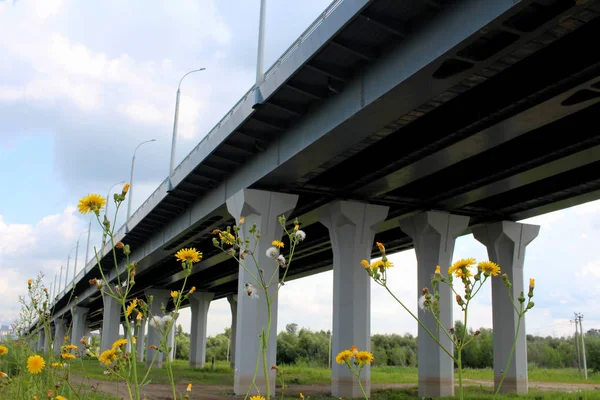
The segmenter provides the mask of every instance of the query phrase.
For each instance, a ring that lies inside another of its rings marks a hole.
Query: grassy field
[[[202,369],[189,369],[187,361],[177,360],[172,364],[177,384],[192,382],[210,385],[233,385],[233,373],[229,366],[228,362],[216,362],[214,371],[208,366]],[[293,365],[291,366],[283,366],[287,383],[300,384],[328,384],[332,378],[330,369],[305,366]],[[373,367],[371,374],[371,381],[375,384],[394,384],[399,383],[416,384],[418,379],[416,368],[381,367]],[[550,369],[530,368],[529,373],[529,382],[585,383],[586,382],[575,369]],[[83,360],[82,363],[72,363],[72,372],[80,376],[86,375],[93,379],[110,380],[112,376],[104,374],[104,368],[95,360]],[[464,375],[465,379],[480,380],[493,380],[493,372],[490,368],[479,370],[466,370]],[[152,370],[149,376],[153,383],[168,383],[168,379],[164,370]],[[590,373],[587,382],[591,384],[600,384],[600,373]],[[138,370],[140,374],[146,371],[143,363],[138,363]]]

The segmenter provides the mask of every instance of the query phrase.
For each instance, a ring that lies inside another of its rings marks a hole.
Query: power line
[[[585,344],[584,339],[584,334],[583,330],[582,325],[583,314],[579,313],[575,313],[575,320],[579,322],[579,328],[581,339],[581,344],[584,372],[584,377],[586,381],[588,377],[587,369],[586,356]]]
[[[578,323],[577,319],[575,319],[570,321],[571,323],[575,323],[575,337],[574,335],[576,345],[577,353],[577,364],[579,375],[581,375],[581,366],[580,353],[580,349],[578,337]]]

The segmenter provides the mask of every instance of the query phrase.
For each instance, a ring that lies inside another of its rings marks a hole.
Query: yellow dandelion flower
[[[28,279],[28,285],[31,286],[33,282],[32,279]]]
[[[127,344],[127,340],[125,339],[118,339],[118,340],[114,342],[112,346],[112,350],[116,350],[118,348]]]
[[[130,186],[130,184],[128,183],[126,184],[125,184],[122,190],[122,194],[125,195],[128,193]]]
[[[64,345],[60,347],[64,350],[76,350],[79,348],[75,345],[70,344],[68,345]]]
[[[379,261],[376,261],[371,264],[371,268],[372,270],[384,267],[384,262],[381,260],[377,260]]]
[[[0,378],[8,378],[8,375],[5,373],[1,371],[0,372]]]
[[[531,289],[535,288],[535,280],[534,278],[530,278],[529,281],[529,286]]]
[[[366,260],[362,260],[361,263],[365,269],[369,269],[370,267],[370,265],[368,261]]]
[[[491,261],[483,261],[478,263],[478,268],[482,268],[481,269],[484,273],[488,273],[493,276],[497,276],[501,273],[499,265]]]
[[[101,353],[98,359],[102,364],[108,365],[115,361],[116,361],[117,357],[114,350],[112,349],[108,349]]]
[[[275,240],[272,242],[272,246],[274,246],[278,248],[284,248],[284,244],[283,242],[278,240]]]
[[[250,400],[266,400],[265,397],[257,395],[253,396],[252,397],[251,395]]]
[[[187,386],[186,392],[187,390],[187,392],[191,392],[192,388],[192,384],[190,382]]]
[[[305,398],[303,394],[301,393],[299,393],[299,395],[300,399],[304,399]]]
[[[376,244],[380,252],[384,253],[385,251],[385,246],[380,242],[376,242]]]
[[[98,213],[106,204],[106,199],[99,194],[89,194],[80,200],[78,205],[78,209],[81,214],[87,214],[91,212]]]
[[[60,395],[58,395],[54,398],[57,400],[69,400],[65,397]]]
[[[34,395],[33,400],[38,400],[38,397]]]
[[[138,312],[137,317],[136,315],[136,320],[141,321],[143,318],[143,316],[141,312]]]
[[[245,222],[245,217],[241,217],[239,223],[240,224],[244,224]]]
[[[5,346],[0,346],[0,356],[6,355],[8,352],[8,348]]]
[[[219,232],[219,237],[222,242],[228,245],[233,245],[236,239],[235,240],[235,236],[228,232]]]
[[[385,268],[389,268],[393,267],[393,262],[392,262],[388,260],[389,261],[384,261],[384,263],[383,263]]]
[[[460,279],[471,277],[472,275],[471,271],[467,269],[459,269],[455,271],[455,276]]]
[[[137,305],[138,301],[137,298],[131,301],[126,310],[126,317],[129,317],[130,315],[133,311]]]
[[[201,261],[202,257],[202,253],[197,251],[195,248],[186,248],[179,250],[175,255],[176,259],[179,261],[184,262],[188,261],[193,263],[197,263]]]
[[[475,258],[466,258],[468,259],[463,259],[459,260],[452,265],[448,270],[448,274],[454,274],[456,270],[467,269],[471,267],[476,264],[476,262]]]
[[[171,291],[171,293],[170,294],[173,299],[175,299],[179,296],[179,292],[177,291]]]
[[[55,362],[51,364],[52,367],[57,368],[62,366],[62,364],[57,362]]]
[[[133,344],[136,344],[137,342],[137,337],[134,336],[132,339]]]
[[[372,363],[374,358],[372,353],[365,351],[360,351],[356,354],[356,358],[360,363],[365,364],[370,364]]]
[[[44,368],[45,366],[45,361],[41,356],[37,355],[33,355],[28,358],[27,363],[27,370],[32,374],[37,374],[41,372]]]
[[[342,350],[336,357],[336,362],[339,364],[343,364],[350,360],[354,356],[354,352],[350,350]]]
[[[436,266],[435,273],[435,275],[440,275],[441,273],[441,268],[438,264],[438,266]]]
[[[70,353],[62,353],[61,356],[62,359],[75,359],[76,357],[76,356]]]

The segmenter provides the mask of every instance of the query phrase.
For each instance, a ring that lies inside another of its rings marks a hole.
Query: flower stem
[[[454,356],[440,343],[427,327],[423,324],[421,320],[412,313],[393,293],[387,286],[387,284],[381,285],[386,289],[391,296],[410,314],[418,323],[440,347],[452,360],[455,360]],[[445,333],[447,331],[444,329]]]
[[[360,371],[359,371],[356,376],[357,376],[357,381],[358,379],[359,386],[366,400],[369,400],[369,398],[365,391],[360,378]]]
[[[501,375],[499,383],[494,394],[494,397],[498,395],[510,365],[512,358],[513,357],[520,328],[521,322],[523,315],[523,304],[520,305],[521,310],[518,315],[518,320],[516,332],[515,337],[513,341],[512,347],[504,370]]]
[[[459,390],[459,396],[460,400],[464,399],[463,389],[462,378],[462,349],[460,346],[458,349],[458,355],[457,362],[458,370]]]

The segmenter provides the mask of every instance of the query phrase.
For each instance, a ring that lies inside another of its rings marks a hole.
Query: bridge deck
[[[600,29],[600,5],[598,1],[552,0],[518,2],[499,0],[491,2],[449,0],[413,1],[378,0],[336,0],[268,73],[259,88],[265,101],[254,105],[253,88],[178,167],[170,192],[167,179],[133,216],[127,234],[124,227],[118,236],[130,244],[139,263],[137,285],[140,290],[148,286],[180,287],[183,274],[171,255],[181,246],[195,246],[205,253],[205,260],[197,265],[189,283],[222,297],[237,290],[237,265],[212,247],[210,231],[234,223],[223,205],[226,198],[244,187],[300,194],[296,213],[309,237],[297,253],[290,280],[331,268],[332,258],[327,230],[317,221],[316,210],[336,199],[349,199],[391,206],[389,215],[375,239],[386,243],[391,252],[411,248],[412,242],[399,228],[399,219],[433,208],[471,216],[471,225],[500,220],[518,220],[600,198],[600,138],[596,116],[600,110],[600,53],[596,50]],[[91,267],[80,275],[76,288],[79,298],[98,312],[89,315],[95,322],[100,320],[101,298],[86,282],[99,274]],[[67,295],[58,302],[57,309],[66,310]],[[105,256],[102,267],[109,269],[113,258]]]

